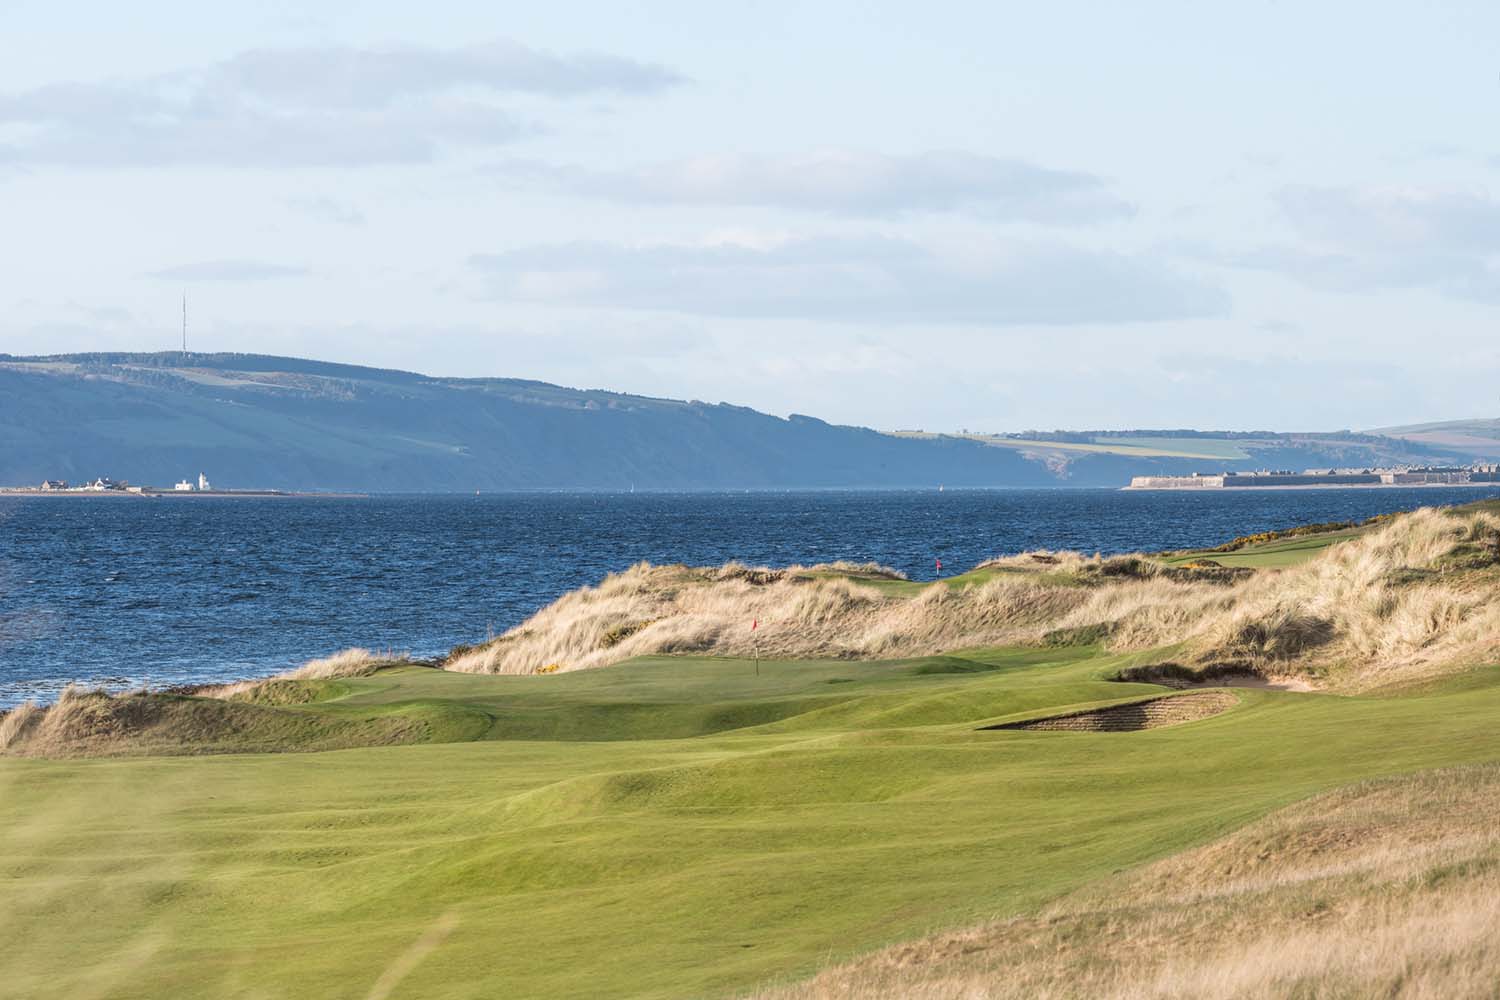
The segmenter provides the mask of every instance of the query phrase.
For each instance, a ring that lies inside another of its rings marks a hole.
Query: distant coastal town
[[[1317,487],[1407,487],[1484,485],[1500,483],[1500,464],[1477,464],[1469,466],[1422,466],[1383,468],[1306,470],[1302,472],[1286,470],[1268,470],[1249,472],[1194,473],[1186,476],[1136,476],[1126,489],[1139,490],[1283,488]]]
[[[48,479],[36,486],[0,487],[0,495],[95,496],[132,496],[151,497],[174,496],[251,497],[275,497],[304,495],[280,490],[230,490],[213,488],[205,473],[200,472],[196,479],[183,478],[169,488],[132,484],[125,480],[118,480],[101,476],[76,484],[60,479]]]

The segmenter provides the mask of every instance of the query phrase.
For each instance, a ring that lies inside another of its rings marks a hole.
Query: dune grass
[[[981,651],[876,664],[761,662],[681,657],[639,661],[608,670],[536,677],[468,676],[410,668],[301,684],[338,684],[334,695],[276,709],[308,718],[445,706],[491,722],[467,742],[285,754],[61,760],[0,758],[0,936],[0,983],[19,997],[209,997],[390,997],[732,995],[900,940],[993,917],[1021,916],[1092,881],[1200,844],[1304,796],[1356,780],[1500,757],[1493,731],[1500,688],[1491,672],[1414,697],[1372,698],[1244,690],[1230,711],[1183,725],[1132,733],[986,731],[985,725],[1162,692],[1105,679],[1134,660],[1082,648]]]
[[[812,980],[759,992],[756,1000],[826,1000],[899,996],[922,1000],[959,997],[1012,998],[1088,996],[1113,998],[1282,997],[1492,997],[1500,964],[1500,831],[1492,821],[1500,811],[1500,767],[1492,764],[1434,771],[1356,784],[1287,808],[1226,837],[1139,869],[1102,879],[1030,914],[913,941],[822,972]]]
[[[445,665],[454,671],[508,674],[567,672],[605,667],[639,656],[663,654],[858,659],[890,658],[993,645],[1051,643],[1057,635],[1090,635],[1119,652],[1171,647],[1186,664],[1205,671],[1234,663],[1240,670],[1349,690],[1396,683],[1416,683],[1470,669],[1490,651],[1500,619],[1500,516],[1479,505],[1466,509],[1424,510],[1356,528],[1269,539],[1225,551],[1099,557],[1066,552],[1034,552],[990,560],[964,573],[930,585],[850,568],[708,569],[640,564],[559,599],[522,624],[485,644],[456,651]]]

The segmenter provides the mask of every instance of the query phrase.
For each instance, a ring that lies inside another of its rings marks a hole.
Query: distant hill
[[[785,419],[724,403],[661,399],[514,379],[460,379],[282,357],[176,353],[84,354],[37,357],[0,356],[0,485],[30,484],[49,477],[77,480],[103,475],[159,486],[205,471],[216,486],[379,491],[457,491],[539,488],[731,488],[1124,485],[1132,475],[1229,468],[1306,467],[1455,459],[1456,453],[1434,444],[1370,435],[1260,435],[1246,439],[1145,431],[1108,441],[1037,440],[958,435],[888,434],[797,415]]]
[[[1500,460],[1500,418],[1480,418],[1387,428],[1371,432],[1408,441],[1416,446],[1442,448],[1487,459]]]

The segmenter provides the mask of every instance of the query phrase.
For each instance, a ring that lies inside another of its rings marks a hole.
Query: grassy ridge
[[[678,657],[556,677],[466,677],[407,669],[342,680],[340,696],[284,709],[312,716],[447,705],[493,720],[477,742],[302,754],[63,761],[0,759],[0,792],[9,818],[0,828],[0,980],[19,996],[364,996],[423,939],[432,950],[393,986],[393,997],[723,995],[931,929],[1029,909],[1087,882],[1209,839],[1287,802],[1354,779],[1500,757],[1493,730],[1500,689],[1486,673],[1422,698],[1351,698],[1244,690],[1235,710],[1181,727],[1122,734],[984,732],[979,724],[1161,690],[1104,680],[1125,661],[1088,649],[1002,650],[883,663],[761,663]]]
[[[1276,568],[1296,565],[1320,554],[1331,546],[1360,536],[1366,529],[1356,527],[1311,535],[1275,539],[1226,552],[1211,549],[1176,553],[1164,557],[1162,561],[1169,565],[1180,565],[1191,562],[1207,560],[1229,567]]]
[[[987,923],[911,942],[826,970],[811,981],[757,995],[757,1000],[818,1000],[898,996],[912,1000],[978,996],[996,999],[1059,996],[1492,997],[1500,960],[1500,834],[1491,819],[1500,809],[1500,767],[1488,765],[1438,770],[1352,785],[1297,804],[1205,846],[1099,881],[1049,904],[1035,915]]]

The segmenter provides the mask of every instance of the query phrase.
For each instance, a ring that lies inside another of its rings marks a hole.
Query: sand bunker
[[[1053,730],[1087,732],[1128,732],[1174,725],[1202,719],[1226,711],[1238,702],[1238,695],[1220,690],[1174,696],[1165,696],[1144,701],[987,727],[998,730]]]

